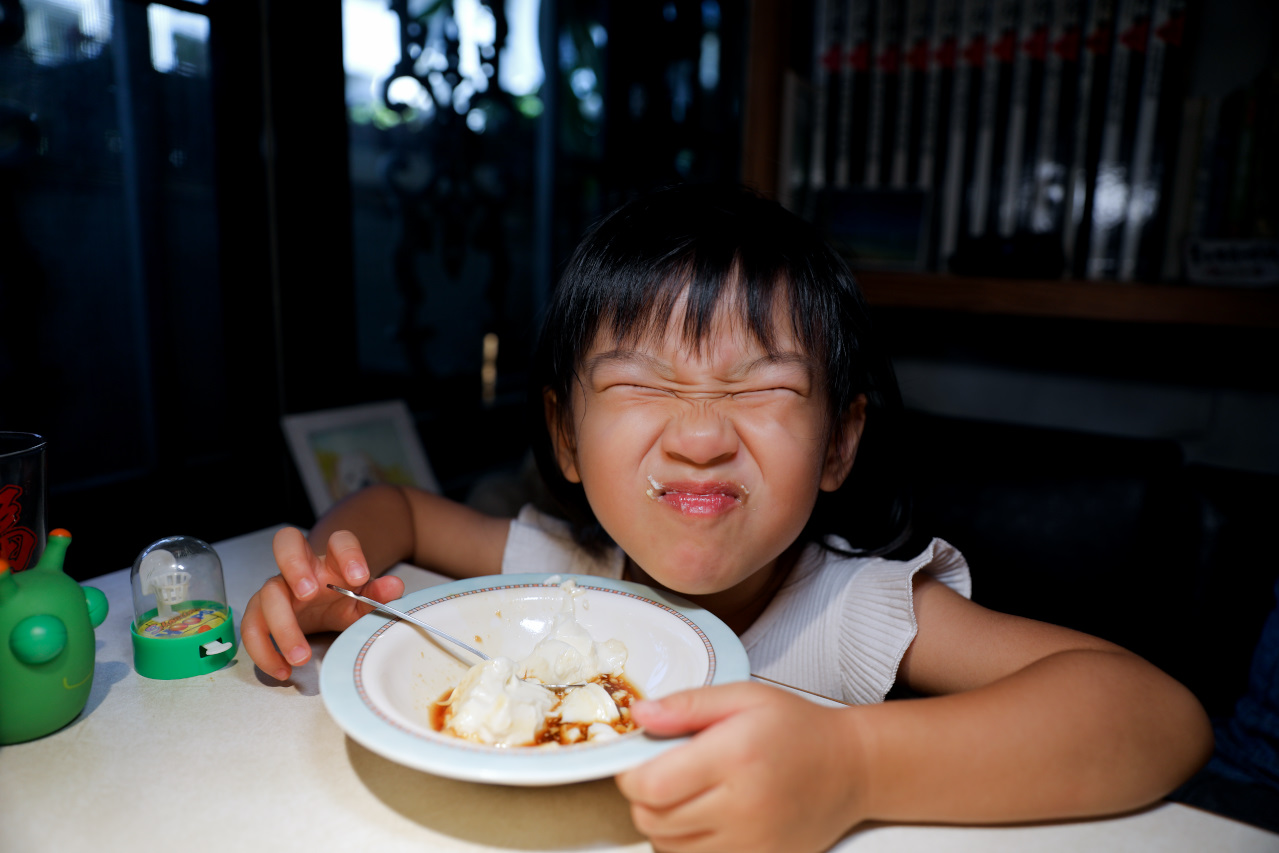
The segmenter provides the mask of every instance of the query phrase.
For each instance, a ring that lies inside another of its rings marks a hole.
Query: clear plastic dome
[[[176,536],[159,540],[143,550],[135,561],[131,573],[136,632],[143,637],[161,639],[193,636],[218,627],[226,621],[229,613],[220,559],[210,545],[194,537]]]

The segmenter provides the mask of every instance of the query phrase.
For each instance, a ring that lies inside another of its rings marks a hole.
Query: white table
[[[546,788],[514,788],[453,781],[400,766],[352,742],[330,718],[318,693],[318,667],[327,643],[319,641],[314,659],[283,685],[259,672],[242,648],[230,666],[209,675],[174,681],[147,680],[133,670],[129,625],[133,607],[127,569],[90,581],[107,595],[112,610],[98,629],[95,680],[85,713],[61,731],[33,742],[0,747],[0,851],[23,853],[159,849],[307,851],[359,850],[396,851],[651,851],[630,823],[627,805],[610,780]],[[1136,814],[1104,820],[993,828],[874,826],[857,830],[837,845],[838,853],[889,851],[1122,851],[1279,853],[1279,836],[1179,804],[1163,804]],[[229,602],[239,618],[250,595],[276,570],[269,549],[275,527],[214,544],[223,564]],[[395,570],[412,592],[446,579],[403,565]]]

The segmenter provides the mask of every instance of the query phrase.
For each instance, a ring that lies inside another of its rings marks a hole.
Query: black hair
[[[774,310],[787,310],[799,345],[821,366],[832,428],[860,395],[866,395],[866,423],[852,472],[838,491],[821,493],[801,539],[821,543],[828,533],[845,537],[856,554],[887,554],[908,539],[911,504],[895,448],[902,406],[890,361],[873,340],[867,306],[845,262],[808,223],[776,203],[740,186],[690,185],[670,186],[635,198],[593,224],[574,251],[550,299],[531,371],[530,416],[533,420],[534,452],[545,484],[580,544],[594,551],[612,543],[588,504],[582,485],[569,482],[561,473],[543,402],[545,390],[554,392],[559,423],[570,429],[569,408],[579,365],[600,332],[611,332],[620,344],[662,335],[677,299],[686,292],[682,332],[690,347],[702,346],[721,301],[737,297],[744,325],[771,355]]]

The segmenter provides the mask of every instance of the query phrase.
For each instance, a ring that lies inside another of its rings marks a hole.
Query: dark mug
[[[14,572],[33,566],[43,551],[47,540],[46,517],[46,487],[45,438],[33,433],[0,431],[0,559],[6,560]]]

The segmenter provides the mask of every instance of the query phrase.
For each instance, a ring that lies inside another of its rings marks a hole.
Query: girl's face
[[[801,350],[787,324],[777,323],[774,356],[736,322],[730,299],[717,315],[699,353],[682,340],[679,323],[669,323],[661,340],[618,346],[609,332],[601,333],[582,361],[571,403],[571,423],[553,429],[562,473],[571,481],[581,483],[598,521],[624,551],[650,578],[669,589],[691,596],[713,595],[768,578],[779,556],[799,537],[814,507],[819,489],[837,489],[848,473],[864,419],[864,403],[860,400],[832,430],[820,367]],[[683,317],[682,301],[671,316]]]

